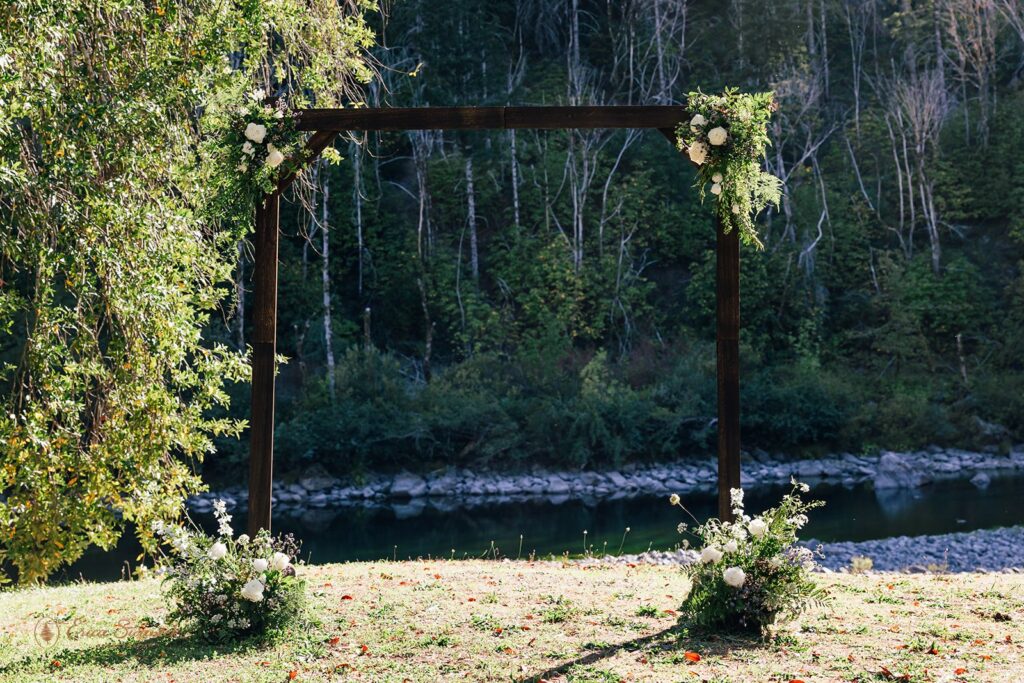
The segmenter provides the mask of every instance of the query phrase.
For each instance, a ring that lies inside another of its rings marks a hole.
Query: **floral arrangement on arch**
[[[778,205],[781,195],[782,181],[762,169],[761,164],[770,141],[767,132],[767,125],[777,106],[772,93],[745,94],[729,88],[719,96],[695,92],[688,94],[688,108],[692,114],[691,120],[677,128],[677,144],[698,167],[698,188],[703,202],[707,187],[716,198],[716,211],[726,232],[736,229],[745,243],[764,248],[754,225],[754,217],[769,204]]]
[[[238,108],[229,125],[226,143],[232,151],[231,162],[237,172],[249,179],[247,184],[263,193],[269,193],[275,190],[282,172],[292,170],[292,161],[301,150],[297,144],[298,136],[293,119],[282,99],[273,106],[265,102],[265,91],[257,90],[247,97],[246,103]]]
[[[804,502],[798,494],[809,491],[808,485],[792,481],[792,491],[783,497],[779,505],[753,518],[743,512],[743,490],[733,488],[731,500],[735,522],[728,522],[712,519],[691,529],[685,523],[679,525],[679,533],[692,533],[703,545],[698,561],[683,568],[692,582],[692,587],[681,607],[681,618],[691,625],[708,629],[764,633],[780,617],[795,617],[811,605],[824,602],[828,595],[811,580],[810,572],[815,567],[814,552],[796,545],[799,531],[808,521],[807,512],[825,504],[820,501]],[[675,493],[669,502],[690,514]],[[689,540],[684,540],[684,547],[689,547]]]
[[[214,511],[219,526],[217,536],[210,536],[196,528],[153,522],[152,529],[170,548],[172,562],[163,568],[165,594],[174,604],[170,617],[173,622],[217,642],[248,636],[262,636],[285,627],[302,613],[305,603],[305,582],[297,576],[294,562],[298,554],[298,543],[290,536],[274,537],[262,529],[253,539],[243,533],[235,539],[224,501],[216,501]]]

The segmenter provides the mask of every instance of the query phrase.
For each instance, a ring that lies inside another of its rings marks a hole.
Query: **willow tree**
[[[0,23],[0,315],[3,404],[0,419],[0,579],[38,580],[79,557],[89,544],[110,548],[133,521],[146,545],[150,520],[180,515],[183,498],[199,486],[194,464],[211,451],[214,435],[238,433],[243,424],[211,415],[227,403],[224,382],[249,378],[246,355],[203,338],[211,315],[228,305],[237,246],[252,222],[251,181],[224,162],[231,156],[224,129],[258,91],[289,98],[294,105],[344,106],[371,74],[363,55],[373,40],[363,16],[376,10],[376,0],[67,0],[61,3],[11,0]]]

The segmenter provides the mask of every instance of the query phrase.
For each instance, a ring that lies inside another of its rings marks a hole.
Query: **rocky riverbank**
[[[442,510],[543,499],[558,503],[577,498],[594,502],[641,496],[714,491],[717,479],[716,462],[710,458],[692,458],[669,463],[635,464],[607,472],[552,471],[537,467],[521,474],[450,467],[423,476],[406,471],[393,475],[372,474],[359,482],[337,480],[317,465],[301,474],[281,477],[274,482],[273,501],[276,514],[301,514],[310,509],[355,506],[375,508],[392,507],[399,515],[412,516],[429,505]],[[847,453],[811,460],[798,460],[757,450],[743,455],[742,476],[744,488],[788,482],[791,477],[810,482],[826,481],[852,487],[870,481],[877,490],[915,488],[943,478],[968,478],[978,487],[987,487],[991,475],[1024,471],[1024,443],[1005,454],[973,452],[935,447],[907,453],[885,452],[879,455],[858,455]],[[248,491],[240,486],[197,495],[188,501],[193,511],[208,512],[217,498],[225,499],[230,509],[245,509]]]
[[[1001,572],[1024,573],[1024,526],[937,535],[909,537],[904,536],[859,542],[820,543],[811,539],[803,544],[813,549],[820,547],[823,557],[818,560],[823,571],[849,571],[854,557],[871,559],[870,568],[875,571],[929,572]],[[673,551],[654,551],[633,555],[612,556],[585,561],[665,565],[678,564],[683,565],[698,561],[698,554],[691,550],[680,549]]]

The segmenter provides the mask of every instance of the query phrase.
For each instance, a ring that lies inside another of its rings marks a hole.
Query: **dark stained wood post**
[[[719,518],[725,522],[733,519],[730,497],[730,489],[740,487],[740,400],[739,377],[740,283],[740,250],[738,229],[733,228],[728,234],[724,233],[721,219],[716,217],[717,245],[717,271],[716,288],[717,310],[717,390],[718,412],[717,433]]]
[[[275,396],[278,249],[280,193],[275,192],[266,196],[264,202],[257,205],[255,218],[253,287],[254,291],[252,359],[251,442],[249,484],[248,533],[253,536],[261,529],[271,529],[271,507]]]

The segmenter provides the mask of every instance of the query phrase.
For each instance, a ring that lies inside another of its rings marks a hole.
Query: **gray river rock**
[[[1024,573],[1024,527],[1005,528],[948,534],[910,537],[903,536],[869,541],[819,543],[813,540],[804,541],[803,545],[822,554],[818,561],[820,571],[849,571],[853,558],[870,558],[872,571],[929,572],[999,572]],[[653,551],[637,554],[587,559],[582,563],[605,562],[627,564],[685,565],[698,561],[699,555],[693,550],[679,549],[671,551]]]
[[[394,475],[373,474],[358,483],[339,481],[317,464],[296,476],[278,478],[273,485],[274,508],[300,514],[307,509],[328,506],[390,506],[408,514],[411,500],[431,498],[433,505],[455,508],[534,500],[555,499],[612,500],[652,495],[685,494],[714,491],[717,479],[715,459],[708,457],[649,464],[634,464],[612,471],[556,471],[535,467],[528,472],[509,473],[482,469],[445,468],[423,476],[405,471]],[[743,454],[742,481],[745,488],[788,482],[792,477],[813,483],[827,480],[850,488],[870,481],[880,502],[889,504],[894,510],[903,503],[903,493],[940,479],[969,478],[979,489],[987,486],[993,474],[1024,470],[1024,443],[1003,454],[992,452],[981,453],[935,447],[907,453],[885,452],[877,456],[844,453],[813,460],[799,460],[758,450]],[[247,490],[241,486],[231,489],[200,494],[190,499],[189,506],[197,512],[209,511],[215,499],[224,498],[230,508],[247,506]]]

